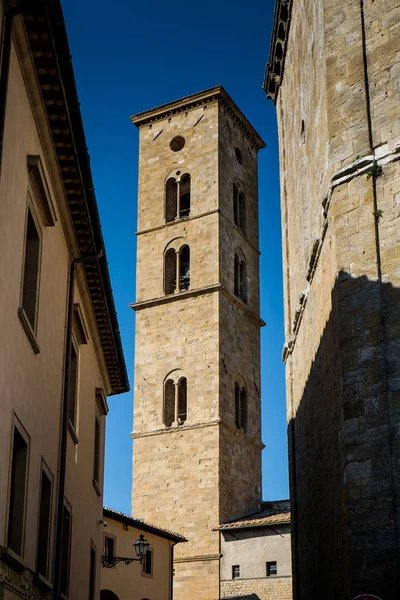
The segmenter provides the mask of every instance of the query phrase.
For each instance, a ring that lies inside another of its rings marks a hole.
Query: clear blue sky
[[[266,448],[263,452],[263,499],[288,498],[284,368],[281,359],[283,340],[283,313],[277,134],[275,108],[262,91],[264,67],[268,59],[274,0],[249,0],[245,2],[221,0],[205,0],[201,2],[183,2],[115,0],[64,0],[63,5],[96,190],[129,377],[133,387],[134,315],[128,304],[135,300],[135,276],[138,140],[137,130],[129,121],[130,115],[219,84],[223,85],[266,142],[268,147],[259,153],[259,184],[261,251],[261,315],[268,325],[262,330],[262,404],[263,438]],[[130,514],[132,448],[131,438],[133,393],[109,398],[110,411],[107,422],[105,504]]]

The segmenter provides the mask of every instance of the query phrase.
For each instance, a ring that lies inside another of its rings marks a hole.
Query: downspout
[[[70,379],[69,377],[71,364],[72,335],[74,308],[74,293],[76,269],[78,264],[99,260],[103,254],[103,250],[99,250],[101,251],[96,255],[85,258],[75,258],[70,263],[67,317],[64,366],[63,391],[62,416],[58,478],[57,503],[56,534],[56,538],[54,554],[54,576],[53,599],[60,600],[61,596],[61,570],[62,548],[63,526],[63,518],[66,473],[66,464],[68,433],[69,409]]]

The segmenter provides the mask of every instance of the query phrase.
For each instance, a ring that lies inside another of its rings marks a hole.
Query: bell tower
[[[135,373],[134,404],[134,453],[132,509],[134,516],[184,534],[189,542],[176,548],[175,558],[174,597],[178,600],[190,597],[199,600],[216,600],[219,596],[219,535],[213,529],[223,521],[256,510],[261,499],[261,450],[260,353],[259,272],[257,153],[265,144],[222,87],[218,86],[132,117],[132,122],[139,128],[139,166],[137,279]]]

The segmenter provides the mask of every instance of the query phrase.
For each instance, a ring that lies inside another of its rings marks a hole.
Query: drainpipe
[[[76,269],[78,264],[99,260],[103,254],[103,250],[99,250],[101,251],[96,255],[85,258],[76,258],[71,261],[70,266],[69,281],[68,310],[66,334],[64,367],[63,390],[62,419],[60,446],[60,452],[58,478],[56,538],[54,556],[54,577],[53,600],[60,600],[61,596],[61,570],[64,502],[66,470],[66,463],[68,432],[69,407],[70,380],[69,376],[71,364],[72,335],[74,308],[74,293]]]
[[[174,566],[174,547],[176,543],[175,541],[171,546],[170,553],[170,589],[169,600],[173,600],[173,586]]]
[[[31,12],[40,8],[46,8],[49,4],[49,0],[45,2],[33,3],[27,6],[19,5],[6,10],[4,18],[4,33],[2,42],[1,55],[0,86],[0,177],[1,179],[2,160],[3,154],[4,138],[6,111],[11,57],[12,43],[12,33],[14,18],[24,12],[25,10]]]

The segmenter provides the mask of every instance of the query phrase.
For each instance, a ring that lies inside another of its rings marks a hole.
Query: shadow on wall
[[[301,348],[295,347],[292,360],[295,366],[293,374],[294,390],[301,368],[309,368],[309,374],[297,411],[288,426],[293,527],[292,534],[295,600],[320,600],[322,595],[325,600],[349,599],[363,593],[375,594],[384,600],[396,600],[400,597],[399,574],[400,414],[400,290],[390,285],[340,272],[332,291],[332,309],[310,367],[301,361]]]
[[[100,600],[119,600],[119,597],[113,592],[111,590],[103,589],[100,593]]]

